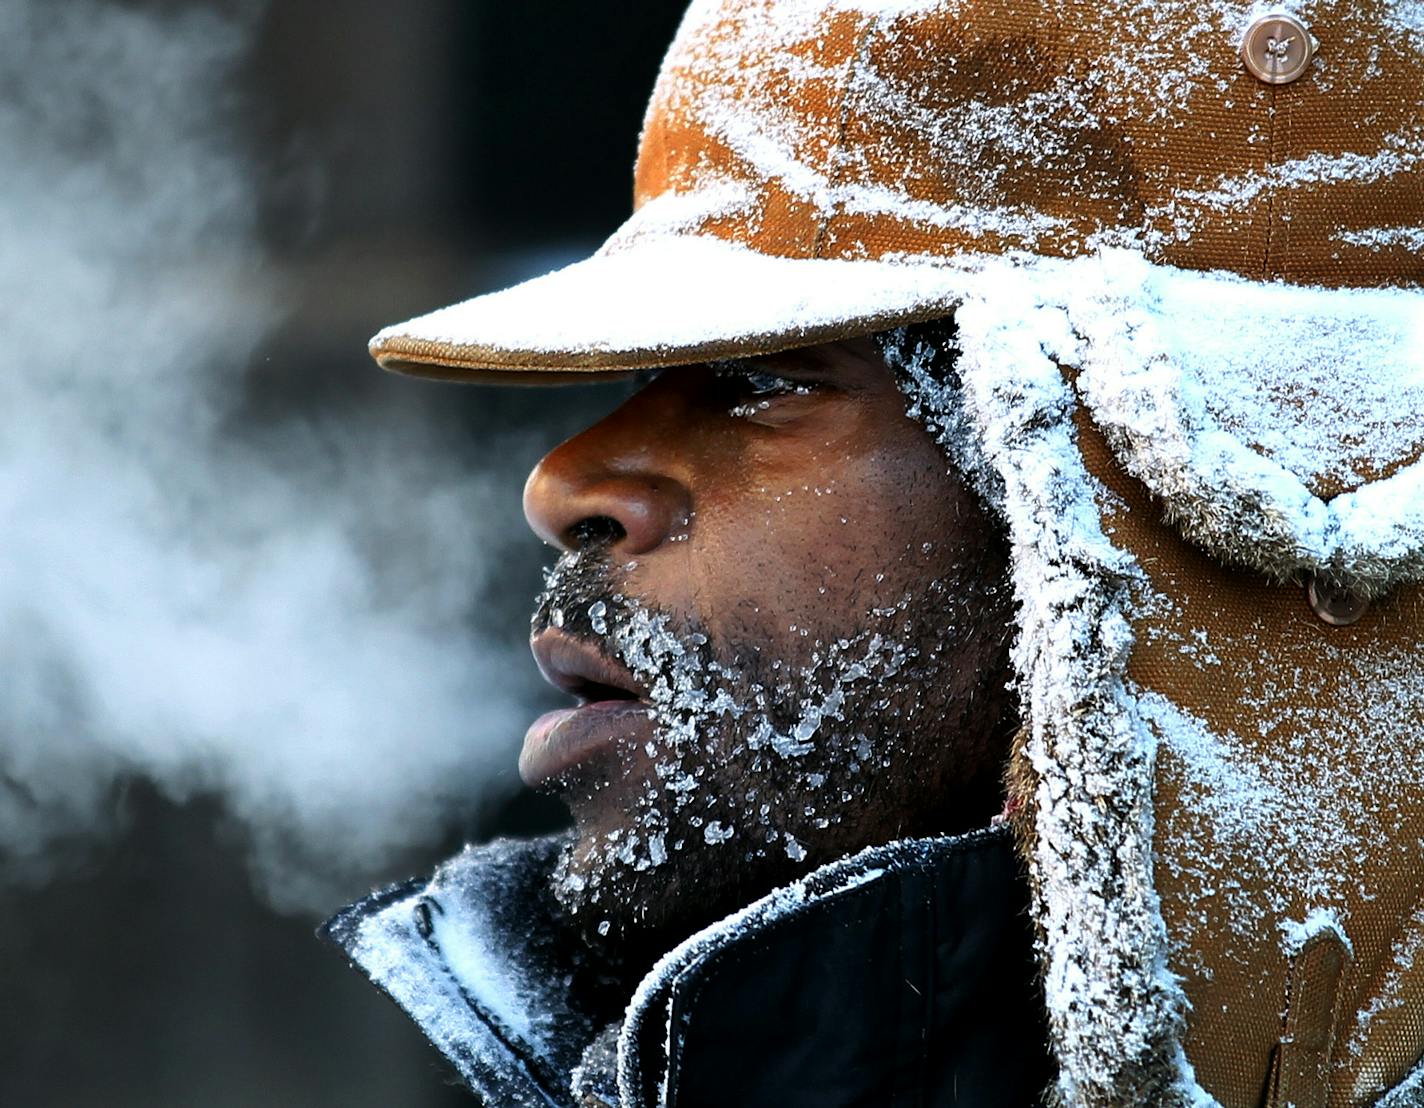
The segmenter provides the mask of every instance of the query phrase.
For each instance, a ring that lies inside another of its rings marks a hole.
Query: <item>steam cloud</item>
[[[0,378],[0,667],[0,849],[6,878],[43,876],[55,838],[105,826],[116,779],[143,774],[176,799],[213,789],[249,829],[258,873],[279,904],[325,907],[392,853],[428,839],[496,775],[509,787],[511,745],[523,731],[535,678],[519,645],[479,632],[471,612],[516,512],[512,472],[473,484],[469,445],[419,407],[370,414],[359,427],[323,416],[255,426],[242,418],[243,367],[279,315],[254,241],[257,195],[250,170],[213,114],[254,22],[250,14],[154,13],[98,2],[19,0],[0,7],[0,288],[7,366]]]

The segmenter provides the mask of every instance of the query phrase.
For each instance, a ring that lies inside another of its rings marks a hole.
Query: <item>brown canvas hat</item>
[[[371,345],[386,368],[448,376],[452,370],[574,370],[660,366],[769,350],[851,335],[945,312],[963,281],[954,272],[972,258],[1017,251],[1040,256],[1080,256],[1106,244],[1128,245],[1159,264],[1331,287],[1415,283],[1424,278],[1424,199],[1419,132],[1420,18],[1413,3],[1316,4],[1284,56],[1320,44],[1295,81],[1276,85],[1254,74],[1241,53],[1257,9],[1246,3],[1093,3],[1052,0],[1006,6],[975,0],[696,0],[669,52],[648,109],[636,171],[635,214],[594,257],[545,277],[385,329]],[[1269,50],[1274,24],[1255,29],[1247,52]]]
[[[1424,1104],[1424,353],[1424,9],[1417,0],[1291,2],[1278,10],[1232,0],[1024,0],[696,0],[671,48],[648,110],[636,173],[636,213],[594,257],[551,275],[384,330],[371,347],[386,368],[457,379],[520,371],[535,379],[763,353],[953,314],[957,348],[952,379],[924,401],[953,408],[944,445],[1007,522],[1020,630],[1014,659],[1025,726],[1010,779],[1021,805],[1059,1099],[1064,1104],[1270,1108]],[[919,359],[912,335],[893,357]]]

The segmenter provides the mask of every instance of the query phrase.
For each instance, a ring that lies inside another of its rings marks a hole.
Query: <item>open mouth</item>
[[[639,700],[643,697],[640,688],[628,669],[607,656],[593,644],[551,628],[538,633],[531,641],[531,649],[541,673],[549,683],[573,696],[583,704],[611,700]]]
[[[594,644],[550,627],[533,636],[530,646],[542,674],[549,683],[574,697],[579,705],[546,713],[533,723],[526,734],[519,761],[520,776],[529,786],[538,786],[628,744],[639,744],[651,736],[652,720],[644,693],[629,670],[609,657]]]

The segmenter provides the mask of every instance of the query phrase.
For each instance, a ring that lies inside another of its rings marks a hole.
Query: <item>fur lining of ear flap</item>
[[[1096,499],[1099,490],[1078,453],[1072,420],[1076,400],[1045,346],[1070,333],[1067,318],[1020,269],[986,267],[956,312],[958,359],[946,380],[911,382],[911,403],[952,415],[937,421],[944,438],[968,432],[973,444],[946,443],[958,465],[983,465],[975,486],[990,493],[1009,530],[1020,628],[1013,657],[1025,726],[1010,769],[1010,793],[1027,801],[1018,817],[1031,836],[1027,851],[1052,1045],[1060,1067],[1054,1098],[1061,1104],[1097,1108],[1184,1108],[1214,1103],[1196,1082],[1181,1045],[1187,1000],[1167,964],[1167,935],[1152,880],[1154,737],[1138,717],[1124,678],[1133,639],[1129,617],[1142,576],[1130,554],[1114,547],[1103,532]],[[891,344],[886,361],[916,354],[909,344]]]
[[[1006,803],[1006,819],[1013,833],[1016,853],[1024,867],[1030,867],[1037,833],[1036,828],[1034,798],[1040,783],[1027,752],[1031,727],[1026,723],[1015,732],[1011,742],[1010,755],[1005,768],[1003,780]]]
[[[1017,859],[1024,872],[1032,874],[1034,853],[1037,840],[1037,830],[1035,797],[1041,783],[1028,756],[1028,746],[1031,727],[1025,722],[1015,733],[1011,742],[1010,755],[1004,770],[1003,781],[1006,804],[1004,819],[1011,829]],[[1059,1082],[1056,1076],[1041,1093],[1038,1103],[1045,1108],[1066,1108],[1058,1092]],[[1043,927],[1041,914],[1035,912],[1032,919],[1037,953],[1047,950],[1047,936]],[[1040,957],[1040,972],[1035,980],[1038,987],[1043,988],[1042,961]],[[1036,900],[1038,893],[1036,886],[1033,891]]]
[[[1391,474],[1325,501],[1316,496],[1298,474],[1216,418],[1207,399],[1220,385],[1184,364],[1164,335],[1183,322],[1166,314],[1188,312],[1174,297],[1196,305],[1190,294],[1218,282],[1211,296],[1261,299],[1261,312],[1282,311],[1283,346],[1289,348],[1289,330],[1311,322],[1349,337],[1352,358],[1394,366],[1404,357],[1424,375],[1424,359],[1409,347],[1405,312],[1424,313],[1424,296],[1404,290],[1292,290],[1165,271],[1125,253],[1084,274],[1065,299],[1074,338],[1051,351],[1058,360],[1074,368],[1080,396],[1123,467],[1159,499],[1166,519],[1188,540],[1223,561],[1283,582],[1318,573],[1372,601],[1396,586],[1424,579],[1424,460],[1410,460],[1424,445],[1424,435],[1384,467]],[[1213,370],[1225,377],[1238,370],[1224,363]],[[1263,357],[1260,350],[1244,350],[1242,359]],[[1366,434],[1368,413],[1356,413]],[[1323,456],[1338,447],[1317,443]],[[1281,379],[1291,378],[1290,364],[1284,364]],[[1299,292],[1299,302],[1284,300],[1293,291]]]

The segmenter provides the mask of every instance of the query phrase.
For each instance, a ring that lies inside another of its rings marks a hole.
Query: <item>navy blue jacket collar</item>
[[[698,933],[666,955],[633,992],[619,1034],[617,1080],[623,1108],[896,1106],[1032,1104],[1049,1080],[1041,1000],[1034,979],[1026,896],[1006,827],[966,835],[896,842],[829,864]],[[562,839],[471,847],[439,868],[429,881],[410,882],[375,894],[336,915],[321,932],[408,1013],[472,1089],[490,1105],[574,1107],[569,1076],[600,1028],[578,985],[596,971],[587,952],[568,939],[546,885]]]

